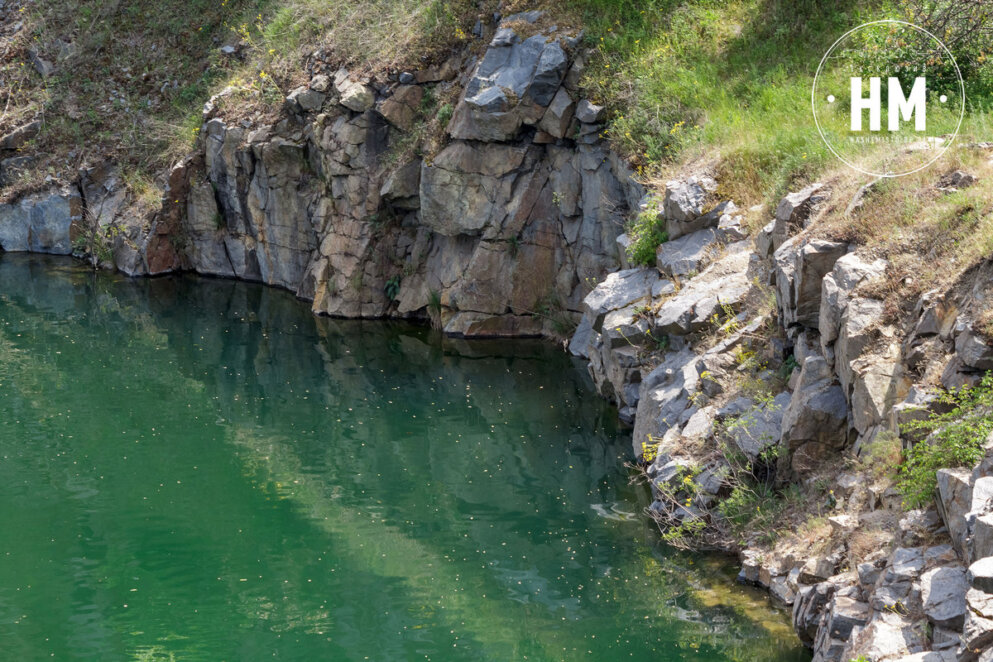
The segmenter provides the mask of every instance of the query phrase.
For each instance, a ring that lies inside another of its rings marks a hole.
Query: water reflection
[[[622,467],[623,441],[612,411],[590,392],[582,368],[542,342],[478,343],[445,340],[425,329],[400,324],[316,319],[288,294],[231,281],[173,278],[131,281],[79,269],[69,261],[3,255],[0,269],[0,527],[22,533],[0,544],[0,636],[18,659],[187,659],[568,660],[804,660],[781,614],[770,611],[761,597],[731,585],[720,561],[659,550],[641,517],[641,492],[628,486]]]

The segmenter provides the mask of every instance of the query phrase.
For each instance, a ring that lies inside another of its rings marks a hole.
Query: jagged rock
[[[875,586],[885,566],[885,559],[879,559],[873,562],[868,561],[862,563],[857,566],[858,579],[863,589],[867,591]]]
[[[860,357],[865,349],[870,346],[875,338],[873,330],[874,326],[882,314],[884,305],[882,301],[871,299],[855,298],[849,302],[841,319],[838,338],[834,348],[834,363],[835,371],[844,390],[848,392],[852,384],[852,363]]]
[[[987,593],[993,593],[993,557],[986,557],[976,561],[969,566],[967,579],[970,586],[977,590]]]
[[[432,164],[423,166],[420,182],[421,220],[424,225],[439,233],[449,236],[464,234],[472,235],[481,233],[486,227],[499,224],[503,219],[514,192],[512,187],[516,177],[510,175],[525,162],[526,148],[493,144],[488,145],[463,142],[456,142],[449,145],[437,156]]]
[[[901,582],[907,582],[917,579],[924,567],[924,557],[922,548],[898,548],[892,553],[883,578],[887,584],[893,584]]]
[[[380,191],[382,199],[397,208],[409,210],[418,209],[420,205],[419,196],[419,188],[422,164],[420,160],[414,160],[398,168],[387,177]]]
[[[568,128],[573,118],[576,104],[564,88],[560,88],[556,93],[544,114],[539,124],[540,129],[557,138],[565,138]]]
[[[844,583],[845,579],[840,577],[817,583],[812,586],[801,587],[797,593],[793,606],[792,617],[794,628],[802,643],[808,647],[814,646],[824,611],[833,598],[839,587]],[[801,570],[801,583],[803,574]]]
[[[707,229],[685,235],[673,241],[663,242],[658,248],[656,254],[656,266],[661,273],[670,276],[683,276],[699,272],[709,259],[717,245],[717,236],[715,231],[711,229]]]
[[[286,102],[288,106],[292,111],[301,113],[312,112],[319,110],[323,104],[325,99],[325,94],[316,90],[304,86],[294,89],[286,98]]]
[[[711,178],[706,176],[692,176],[684,180],[673,180],[666,183],[665,195],[663,202],[663,213],[667,220],[686,223],[693,221],[704,214],[704,208],[710,194],[716,191],[717,186],[715,181]],[[674,233],[670,231],[669,236],[670,240],[678,238],[683,232]]]
[[[366,111],[373,107],[375,100],[375,96],[373,90],[368,86],[358,82],[346,81],[336,87],[340,95],[339,99],[339,103],[350,110],[361,113]]]
[[[636,268],[609,274],[583,301],[584,310],[590,317],[593,329],[600,333],[604,320],[608,313],[651,298],[653,289],[659,279],[658,274],[647,268]]]
[[[809,585],[821,583],[834,576],[837,568],[836,562],[832,558],[825,557],[811,556],[804,564],[801,568],[798,580],[801,584],[805,584]]]
[[[757,406],[738,417],[736,421],[727,427],[729,433],[737,448],[748,457],[750,461],[756,461],[766,449],[778,443],[781,435],[783,415],[790,402],[790,394],[784,392],[776,396],[771,402]]]
[[[872,428],[887,420],[892,406],[907,395],[910,386],[898,357],[899,353],[897,349],[886,355],[860,359],[853,368],[853,389],[851,399],[852,420],[854,426],[859,433],[865,435]]]
[[[989,594],[981,590],[971,589],[966,594],[967,609],[961,636],[961,644],[957,652],[959,662],[975,662],[984,652],[993,648],[993,607],[990,603]]]
[[[647,319],[641,314],[640,307],[636,304],[621,309],[609,312],[603,319],[602,327],[600,331],[607,348],[612,349],[628,346],[639,346],[645,344],[650,338],[650,327]]]
[[[937,485],[938,497],[936,504],[954,545],[956,549],[963,558],[967,558],[967,547],[968,525],[965,515],[972,510],[972,495],[971,472],[963,469],[939,469],[937,473]]]
[[[814,240],[799,242],[794,238],[780,245],[774,254],[776,294],[782,323],[786,328],[796,325],[817,329],[819,321],[821,305],[822,279],[834,268],[835,264],[848,250],[848,243]]]
[[[815,183],[797,192],[787,195],[780,202],[774,215],[773,225],[769,232],[769,240],[772,251],[777,251],[790,235],[803,228],[813,209],[819,203],[825,199],[823,184]]]
[[[876,612],[870,621],[853,639],[845,654],[854,658],[860,655],[875,662],[884,662],[894,660],[925,651],[926,643],[922,634],[911,620],[895,612]]]
[[[696,392],[699,381],[698,357],[691,350],[668,353],[661,364],[644,377],[641,384],[632,442],[636,456],[642,455],[642,444],[648,444],[661,439],[669,429],[675,426],[680,416],[691,406],[690,399],[691,395]]]
[[[956,356],[969,368],[982,371],[993,370],[993,348],[971,329],[967,329],[956,336],[955,345]]]
[[[973,535],[971,543],[971,553],[969,558],[978,559],[993,556],[993,514],[983,514],[977,516],[972,524]]]
[[[865,625],[869,618],[869,604],[848,597],[842,596],[836,596],[833,600],[829,610],[829,618],[827,626],[827,630],[830,637],[843,641],[848,640],[854,629]]]
[[[747,242],[730,245],[727,253],[698,276],[692,279],[676,294],[659,307],[656,318],[656,325],[661,333],[683,335],[697,331],[713,324],[715,314],[722,318],[729,312],[736,312],[751,286],[746,271],[748,261]]]
[[[786,576],[780,576],[772,579],[769,590],[773,597],[788,606],[794,603],[796,595],[795,591],[790,587]]]
[[[965,596],[968,586],[965,567],[956,566],[934,568],[921,575],[921,588],[924,612],[932,626],[960,630],[963,624],[966,610]]]
[[[476,68],[454,113],[448,129],[454,139],[504,141],[515,136],[522,124],[536,124],[555,96],[569,63],[567,55],[558,40],[548,40],[545,35],[538,34],[521,41],[512,28],[503,26],[497,32]]]
[[[0,150],[9,150],[11,151],[19,149],[38,134],[41,128],[41,120],[34,120],[18,127],[7,134],[0,138]]]
[[[599,121],[604,111],[604,107],[592,103],[587,99],[583,99],[578,102],[575,114],[576,118],[581,122],[587,124],[594,124]]]
[[[730,243],[747,239],[748,235],[743,226],[743,216],[739,215],[733,215],[729,213],[725,213],[718,219],[717,235],[722,242]]]
[[[821,301],[817,326],[821,339],[822,347],[825,351],[833,345],[839,334],[843,315],[848,305],[849,298],[856,287],[864,281],[884,274],[886,262],[880,258],[870,263],[866,262],[857,254],[853,252],[839,257],[830,273],[824,276],[822,283]]]
[[[388,122],[399,129],[407,131],[413,128],[424,94],[422,87],[415,85],[400,85],[394,91],[392,96],[384,101],[378,110]]]
[[[848,407],[843,391],[835,381],[825,359],[817,355],[805,358],[800,374],[799,380],[783,416],[780,442],[786,452],[781,455],[780,470],[790,469],[798,475],[811,470],[832,453],[840,451],[847,445]]]
[[[5,251],[26,251],[66,255],[72,253],[72,238],[71,231],[74,221],[79,221],[83,215],[80,195],[76,189],[52,189],[48,191],[28,195],[15,202],[0,205],[0,247]]]

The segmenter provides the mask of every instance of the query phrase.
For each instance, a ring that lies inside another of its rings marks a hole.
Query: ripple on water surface
[[[660,550],[639,513],[644,505],[623,470],[625,441],[612,412],[588,387],[582,367],[544,343],[474,343],[442,339],[425,329],[400,324],[317,319],[289,294],[248,284],[184,277],[133,281],[82,269],[69,261],[0,254],[0,531],[0,635],[7,660],[595,660],[790,661],[807,659],[780,614],[760,595],[731,583],[727,561]]]

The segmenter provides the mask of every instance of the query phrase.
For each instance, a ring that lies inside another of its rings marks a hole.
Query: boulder
[[[844,394],[823,357],[813,355],[806,358],[801,369],[798,382],[783,416],[780,439],[784,452],[780,459],[780,470],[790,469],[794,473],[800,475],[815,468],[824,458],[845,448],[848,440],[848,406]]]
[[[654,270],[647,268],[635,268],[610,274],[582,300],[584,313],[589,315],[593,329],[598,333],[602,330],[605,317],[612,311],[629,307],[639,302],[649,302],[652,296],[653,289],[660,277]]]
[[[560,88],[552,99],[539,124],[539,128],[554,137],[560,139],[565,138],[576,108],[576,104],[564,88]]]
[[[587,99],[581,99],[577,105],[575,113],[576,119],[585,124],[594,124],[600,121],[605,109],[604,106],[594,104]]]
[[[924,612],[932,626],[960,630],[964,622],[966,607],[965,595],[968,588],[965,569],[960,566],[934,568],[921,575],[921,588]]]
[[[982,371],[993,370],[993,348],[970,327],[959,333],[955,340],[955,347],[956,355],[967,368]]]
[[[409,131],[414,127],[423,97],[423,88],[417,85],[400,85],[394,90],[392,95],[381,104],[379,111],[388,122],[399,129]]]
[[[712,178],[705,176],[692,176],[684,180],[673,180],[666,183],[665,193],[663,201],[663,212],[666,219],[672,221],[685,223],[693,221],[704,214],[704,207],[711,193],[716,192],[717,184]],[[676,233],[670,232],[670,240],[678,238],[683,232]]]
[[[713,229],[705,229],[681,237],[672,241],[663,242],[656,251],[656,266],[662,274],[670,276],[684,276],[697,273],[706,265],[718,244],[717,235]]]
[[[339,95],[339,103],[346,108],[355,112],[363,113],[373,107],[375,100],[375,95],[373,90],[369,86],[359,82],[346,80],[341,83],[336,85]]]
[[[766,449],[778,443],[781,436],[783,416],[790,403],[790,394],[785,392],[779,394],[770,402],[759,405],[744,413],[733,422],[725,427],[736,446],[752,462],[756,461]]]

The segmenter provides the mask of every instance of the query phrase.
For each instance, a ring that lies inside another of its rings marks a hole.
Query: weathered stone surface
[[[666,219],[676,222],[683,223],[691,222],[704,214],[704,208],[710,194],[716,190],[716,183],[712,178],[705,176],[693,176],[683,180],[673,180],[666,183],[665,195],[663,201],[663,212]],[[669,238],[673,240],[685,233],[681,226],[674,226],[676,233],[670,229]]]
[[[411,130],[417,118],[417,114],[423,98],[423,88],[416,85],[400,85],[394,91],[392,96],[384,101],[378,110],[389,123],[402,130]]]
[[[594,104],[587,99],[581,99],[576,109],[576,117],[580,122],[588,124],[595,124],[600,120],[605,108],[602,106]]]
[[[820,334],[822,346],[825,350],[833,345],[839,334],[843,315],[847,307],[849,298],[856,287],[866,280],[877,277],[883,274],[886,264],[884,260],[878,259],[870,263],[862,259],[858,254],[853,252],[842,256],[837,260],[830,273],[826,274],[822,280],[821,303],[818,315],[817,327]]]
[[[576,104],[564,88],[560,88],[556,93],[544,114],[539,124],[540,129],[557,138],[565,138],[568,128],[573,118]]]
[[[346,80],[336,85],[339,95],[339,103],[350,110],[361,113],[366,111],[373,107],[375,100],[375,95],[372,89],[368,85],[355,81]]]
[[[963,558],[967,558],[967,548],[968,524],[966,520],[966,515],[972,508],[972,498],[971,471],[962,469],[940,469],[937,473],[937,483],[938,497],[936,505],[952,540],[952,544]]]
[[[658,443],[669,429],[676,425],[680,416],[690,407],[690,396],[697,391],[699,383],[698,357],[691,351],[686,350],[668,354],[662,363],[642,379],[632,442],[635,455],[639,457],[642,453],[642,444]]]
[[[73,221],[81,218],[82,211],[81,198],[75,189],[54,190],[28,195],[16,202],[0,205],[0,247],[5,251],[26,251],[66,255],[72,253],[72,242],[70,232]]]
[[[968,328],[956,336],[955,345],[956,356],[969,368],[982,371],[993,370],[993,348],[971,329]]]
[[[741,415],[735,422],[728,427],[729,433],[738,449],[748,457],[750,461],[756,461],[766,449],[778,443],[781,435],[783,416],[790,402],[790,394],[784,392],[776,396],[771,402],[757,406]]]
[[[960,630],[964,622],[966,607],[965,595],[968,587],[965,568],[958,566],[933,568],[921,575],[921,588],[924,611],[930,623],[935,626]]]
[[[479,234],[487,227],[501,224],[506,216],[506,209],[513,195],[514,171],[523,165],[526,153],[524,148],[500,145],[481,145],[456,141],[444,149],[430,166],[425,165],[422,170],[420,182],[421,222],[436,232],[450,236],[462,234]]]
[[[869,618],[869,605],[849,597],[839,596],[834,598],[830,608],[830,615],[827,628],[830,637],[844,641],[849,639],[854,629],[865,625]]]
[[[0,138],[0,150],[7,150],[11,151],[19,149],[38,134],[41,128],[41,120],[34,120],[19,126]]]
[[[894,347],[887,355],[876,355],[862,358],[853,365],[853,387],[851,399],[852,418],[854,426],[860,434],[867,434],[871,428],[884,422],[888,419],[891,407],[906,396],[909,386],[903,367],[898,358],[900,352]]]
[[[860,655],[870,660],[882,662],[900,659],[907,656],[925,651],[926,643],[923,635],[911,620],[895,612],[876,612],[866,626],[854,638],[846,653],[856,657]]]
[[[848,408],[844,393],[836,382],[824,358],[815,355],[805,358],[800,374],[799,380],[783,416],[781,431],[781,443],[785,452],[781,455],[780,470],[788,469],[798,474],[814,469],[824,458],[845,448],[847,444]]]
[[[834,346],[834,363],[835,371],[844,390],[848,392],[852,383],[852,363],[861,356],[874,340],[873,327],[882,315],[884,305],[882,301],[871,299],[855,298],[849,302],[841,319],[838,339]]]
[[[773,226],[770,230],[771,247],[773,251],[777,250],[788,238],[792,234],[803,228],[811,213],[818,203],[825,199],[823,184],[815,183],[802,190],[785,196],[780,202],[775,212]]]
[[[663,242],[658,248],[656,254],[656,266],[661,273],[670,276],[684,276],[697,273],[706,265],[718,244],[716,231],[710,229],[705,229],[681,237],[673,241]]]
[[[648,268],[636,268],[609,274],[606,279],[590,292],[583,301],[584,310],[590,317],[593,329],[598,332],[602,331],[604,318],[612,311],[627,307],[642,301],[651,300],[653,288],[659,279],[658,274]]]
[[[568,57],[559,41],[539,34],[521,40],[511,27],[502,27],[497,32],[489,47],[474,71],[463,96],[456,108],[448,130],[455,139],[503,141],[513,138],[523,124],[536,124],[553,101],[569,64]]]
[[[834,268],[836,261],[848,251],[847,243],[815,240],[799,242],[796,238],[782,244],[774,254],[776,294],[782,322],[786,328],[796,325],[816,329],[819,322],[821,303],[822,279]]]
[[[740,242],[731,246],[726,254],[697,277],[692,279],[674,296],[664,302],[657,312],[656,325],[662,333],[681,335],[695,332],[711,325],[715,315],[723,319],[729,311],[736,312],[751,286],[746,271],[749,255],[742,245],[748,242]]]

